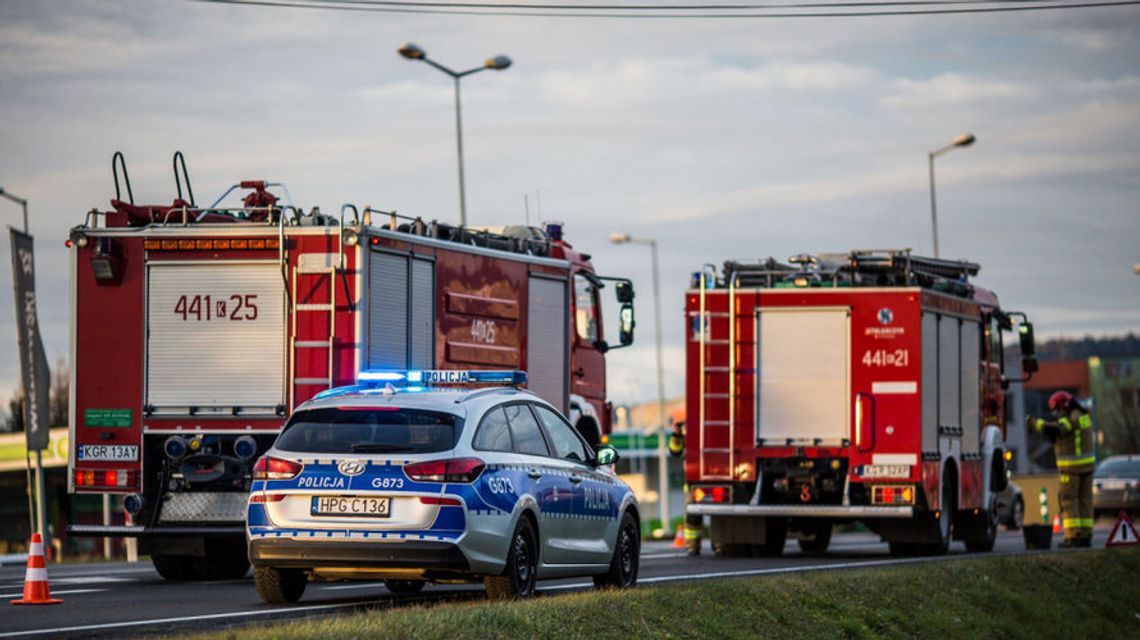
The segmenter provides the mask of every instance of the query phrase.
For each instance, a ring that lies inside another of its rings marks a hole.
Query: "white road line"
[[[60,577],[51,579],[51,583],[58,584],[89,584],[112,583],[135,582],[134,578],[107,576],[79,576],[75,577]]]
[[[358,604],[328,604],[297,607],[278,608],[189,616],[87,625],[0,633],[0,638],[96,631],[153,625],[172,624],[197,621],[241,617],[251,617],[278,614],[285,612],[301,612],[316,611],[352,607]]]
[[[319,587],[322,590],[338,590],[353,589],[376,588],[384,587],[383,583],[360,583],[358,584],[335,585]]]
[[[107,591],[110,589],[84,589],[62,590],[53,590],[51,592],[52,596],[72,594],[89,593]],[[17,598],[22,597],[23,593],[19,592],[4,594],[0,594],[0,599],[9,598]]]
[[[676,552],[674,553],[646,554],[640,555],[641,559],[652,559],[673,558],[682,557],[687,554],[683,552]]]

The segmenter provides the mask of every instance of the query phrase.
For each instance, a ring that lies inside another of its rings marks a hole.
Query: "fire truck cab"
[[[687,425],[685,473],[691,492],[687,513],[708,517],[713,550],[726,554],[779,555],[790,531],[805,551],[823,552],[829,544],[833,524],[860,520],[889,543],[892,553],[944,553],[953,537],[974,551],[990,551],[996,534],[995,494],[1005,489],[1005,390],[1011,381],[1003,376],[1003,332],[1018,328],[1024,377],[1037,370],[1031,325],[1023,314],[1001,310],[996,295],[969,282],[979,269],[978,264],[913,256],[908,249],[797,256],[788,261],[727,262],[719,274],[711,265],[693,276],[692,288],[686,292],[687,344]]]
[[[363,369],[527,369],[530,389],[571,417],[582,436],[595,445],[611,426],[603,357],[607,350],[633,342],[632,286],[627,279],[598,277],[586,256],[563,239],[561,224],[474,230],[345,204],[338,218],[284,204],[274,192],[289,194],[280,184],[244,181],[207,206],[195,206],[183,165],[187,198],[178,180],[178,198],[169,206],[141,206],[122,196],[116,165],[116,197],[108,211],[93,210],[71,233],[71,447],[69,493],[121,495],[129,517],[126,525],[71,525],[71,535],[136,536],[162,576],[173,579],[233,577],[246,573],[244,518],[254,462],[269,448],[293,408],[328,388],[352,384]],[[622,306],[620,338],[612,346],[603,335],[600,294],[611,283]],[[247,190],[240,207],[221,207],[227,193]]]

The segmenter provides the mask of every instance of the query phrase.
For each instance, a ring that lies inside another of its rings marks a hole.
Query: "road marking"
[[[12,632],[6,632],[0,633],[0,638],[23,636],[31,636],[95,631],[152,625],[173,624],[197,621],[210,620],[238,617],[250,617],[271,615],[286,612],[303,612],[356,607],[367,603],[361,602],[349,604],[342,603],[338,604],[318,605],[252,610],[212,614],[109,623]]]
[[[59,595],[90,593],[106,591],[110,589],[74,589],[72,590],[51,590],[52,596]],[[0,594],[0,599],[21,597],[24,594],[21,592],[14,592],[16,593]]]
[[[352,589],[375,588],[383,587],[383,583],[373,583],[352,584],[341,585],[323,586],[319,588],[322,590],[337,590]]]
[[[51,582],[57,584],[74,584],[76,585],[83,584],[117,583],[130,582],[136,582],[136,579],[132,578],[108,576],[80,576],[76,577],[64,577],[51,579]]]
[[[686,555],[686,553],[678,552],[673,553],[647,554],[640,555],[641,559],[652,559],[673,558],[682,557]]]

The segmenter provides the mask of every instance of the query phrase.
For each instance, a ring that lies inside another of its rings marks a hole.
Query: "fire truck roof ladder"
[[[723,281],[715,284],[723,285],[735,278],[739,286],[749,288],[819,287],[882,287],[903,286],[924,287],[967,298],[972,297],[974,289],[967,280],[978,273],[980,266],[969,261],[940,259],[913,255],[909,249],[865,249],[842,253],[801,254],[789,258],[789,265],[771,258],[756,262],[728,261],[724,263]]]
[[[707,288],[708,269],[702,269],[699,278],[700,283],[698,329],[699,349],[699,392],[700,396],[698,421],[699,431],[699,473],[702,480],[732,480],[734,465],[734,406],[733,397],[735,390],[734,328],[733,295],[735,291],[735,279],[729,280],[728,314],[714,313],[708,310],[707,295]],[[729,377],[729,392],[730,408],[728,420],[706,420],[707,399],[711,396],[707,391],[707,380],[709,376],[726,372]],[[726,341],[715,341],[711,335],[713,324],[709,319],[713,316],[728,315],[730,338]],[[707,364],[707,350],[723,345],[729,349],[729,367],[712,367]],[[711,428],[727,429],[727,447],[707,447],[707,436]],[[712,473],[707,469],[712,466],[707,460],[710,454],[722,456],[728,455],[727,465],[724,473]],[[715,268],[712,278],[715,280]]]
[[[327,390],[334,385],[334,353],[336,338],[337,273],[344,269],[343,233],[338,233],[336,259],[330,259],[329,254],[300,254],[292,271],[289,300],[291,312],[289,348],[289,404],[290,410],[297,405],[297,386],[317,386]],[[303,315],[327,313],[328,330],[326,339],[298,339],[300,320]],[[319,375],[320,369],[314,367],[316,360],[312,358],[297,358],[300,350],[324,350],[327,354],[324,364],[324,375]],[[327,301],[313,302],[311,298],[315,293],[327,288]],[[323,287],[319,281],[327,277],[327,284]],[[285,243],[281,242],[283,257]]]
[[[373,215],[387,216],[388,220],[381,227],[391,231],[484,248],[548,258],[551,254],[552,241],[541,229],[520,225],[515,225],[493,228],[482,228],[464,227],[442,223],[436,220],[426,221],[420,217],[412,217],[399,214],[394,211],[388,212],[365,207],[363,214],[364,226],[371,224]]]

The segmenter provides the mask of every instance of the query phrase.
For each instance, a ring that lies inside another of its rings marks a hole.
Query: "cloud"
[[[887,108],[919,110],[934,108],[945,109],[1032,97],[1037,91],[1023,83],[995,79],[955,72],[945,72],[925,80],[900,79],[895,81],[892,90],[880,99],[880,103]]]

